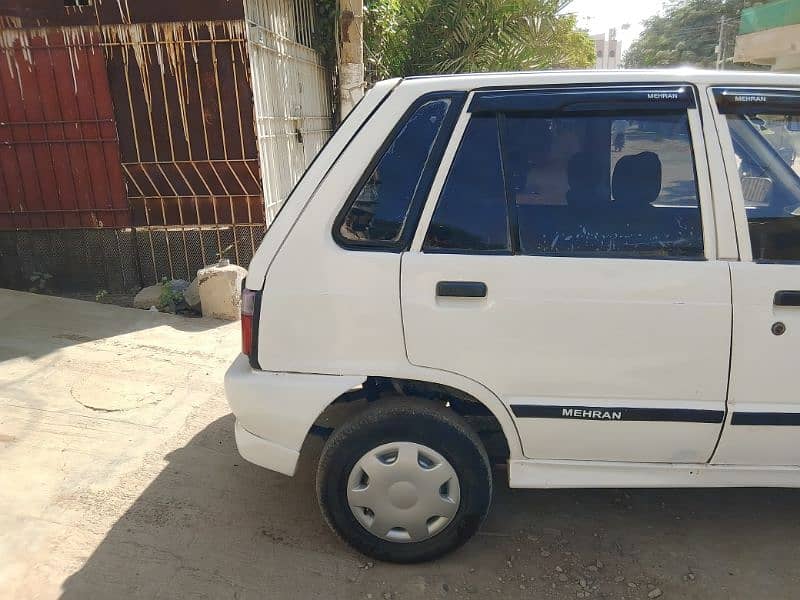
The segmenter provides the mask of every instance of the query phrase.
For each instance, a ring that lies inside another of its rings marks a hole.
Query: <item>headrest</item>
[[[662,183],[662,166],[658,155],[652,152],[646,151],[635,155],[630,155],[620,158],[615,167],[612,179],[612,190],[615,203],[631,205],[637,205],[643,207],[650,204],[656,200],[660,194]]]
[[[568,161],[567,166],[567,180],[570,190],[577,191],[592,189],[596,181],[591,168],[592,155],[588,152],[582,151],[574,154]]]

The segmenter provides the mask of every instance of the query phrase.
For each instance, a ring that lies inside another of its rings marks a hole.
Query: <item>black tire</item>
[[[399,563],[422,562],[442,556],[463,544],[475,534],[488,513],[492,496],[492,474],[489,459],[479,438],[461,417],[445,408],[425,401],[404,398],[378,402],[337,429],[327,441],[322,451],[317,472],[317,496],[324,517],[333,530],[346,542],[363,554],[378,560]],[[381,445],[399,441],[414,442],[425,445],[442,455],[452,465],[458,477],[461,493],[460,506],[454,518],[436,536],[417,542],[400,543],[384,540],[367,531],[354,517],[347,500],[347,482],[354,465],[367,452]]]

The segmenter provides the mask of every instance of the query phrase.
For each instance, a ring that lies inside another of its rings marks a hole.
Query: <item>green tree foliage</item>
[[[368,71],[372,79],[419,74],[524,70],[548,68],[575,68],[592,66],[595,60],[594,44],[585,31],[577,30],[575,15],[562,13],[572,0],[368,0],[366,4],[365,42]]]
[[[405,28],[404,13],[401,9],[404,0],[365,0],[364,38],[365,58],[368,76],[373,80],[379,80],[403,74],[404,64],[408,55],[406,47],[408,39],[408,32]]]
[[[623,62],[627,68],[687,65],[712,69],[716,63],[715,48],[719,39],[719,26],[721,17],[725,18],[723,46],[724,56],[732,57],[741,10],[757,3],[757,0],[672,0],[664,5],[663,15],[656,15],[645,21],[643,32],[625,54]],[[736,66],[727,60],[726,69]]]

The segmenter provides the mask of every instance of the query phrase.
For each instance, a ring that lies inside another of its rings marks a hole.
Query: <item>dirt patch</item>
[[[93,338],[77,334],[72,334],[67,333],[51,336],[55,339],[62,339],[70,341],[79,342],[88,342],[93,341]]]

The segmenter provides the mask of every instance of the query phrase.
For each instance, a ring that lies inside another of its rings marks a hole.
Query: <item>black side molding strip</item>
[[[745,425],[768,426],[800,426],[800,413],[780,413],[758,412],[734,412],[731,421],[731,425]]]
[[[642,408],[620,407],[544,405],[511,405],[512,413],[519,418],[538,418],[604,421],[661,422],[684,422],[721,424],[724,419],[724,410],[690,409]]]

